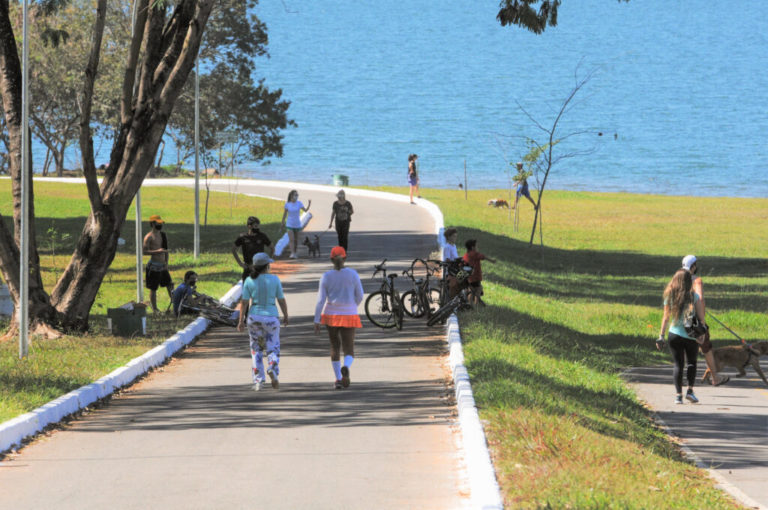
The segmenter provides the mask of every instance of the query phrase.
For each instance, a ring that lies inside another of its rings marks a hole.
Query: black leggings
[[[350,221],[336,221],[335,226],[337,234],[339,247],[340,245],[346,250],[348,250],[348,238],[350,227]]]
[[[679,336],[673,333],[668,334],[669,345],[673,355],[674,363],[673,377],[676,390],[678,394],[682,393],[682,376],[684,364],[687,358],[687,366],[686,375],[689,388],[694,386],[697,369],[697,360],[699,345],[695,340]]]

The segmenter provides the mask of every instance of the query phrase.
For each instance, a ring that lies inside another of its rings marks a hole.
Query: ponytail
[[[254,280],[256,280],[259,276],[261,274],[266,271],[266,270],[269,266],[269,264],[265,264],[267,265],[259,266],[253,266],[250,273],[250,277]]]

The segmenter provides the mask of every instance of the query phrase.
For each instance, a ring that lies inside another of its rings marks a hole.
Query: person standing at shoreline
[[[329,336],[331,362],[335,377],[334,389],[347,388],[350,384],[350,368],[354,360],[354,344],[356,329],[362,327],[357,309],[363,298],[363,290],[361,281],[357,272],[353,269],[345,267],[346,251],[342,246],[336,246],[331,251],[330,257],[334,268],[323,274],[320,281],[314,319],[314,332],[319,335],[321,323],[325,325]],[[341,359],[341,353],[342,349],[344,354],[344,361],[342,366]]]
[[[254,216],[250,216],[247,220],[247,224],[248,232],[241,234],[235,241],[232,249],[232,253],[238,265],[243,267],[242,282],[250,275],[251,269],[249,262],[252,261],[253,257],[256,253],[270,251],[270,257],[274,251],[271,241],[267,235],[260,231],[260,220]],[[238,250],[242,250],[242,262],[238,254]]]
[[[419,182],[420,182],[417,170],[417,164],[418,154],[410,154],[408,157],[408,181],[410,188],[410,203],[415,205],[414,198],[414,192],[416,192],[417,198],[421,198],[419,190]]]
[[[281,223],[283,227],[287,230],[289,237],[289,243],[290,253],[289,258],[296,259],[297,257],[298,234],[303,228],[301,220],[301,212],[308,212],[311,205],[311,200],[309,200],[306,206],[300,201],[298,201],[298,191],[294,189],[289,192],[287,200],[284,207],[284,212]]]
[[[158,215],[152,215],[149,219],[151,231],[144,237],[142,251],[144,255],[149,255],[150,259],[147,264],[145,277],[146,285],[149,290],[150,303],[154,313],[159,312],[156,295],[158,287],[166,287],[169,297],[169,309],[173,299],[172,295],[173,287],[173,283],[168,268],[169,256],[167,235],[162,231],[164,220]]]
[[[345,251],[348,250],[348,238],[351,220],[351,215],[355,212],[350,201],[346,201],[344,189],[337,191],[337,201],[333,202],[332,209],[332,215],[329,224],[329,230],[334,224],[335,218],[335,229],[337,233],[338,245],[343,247]]]

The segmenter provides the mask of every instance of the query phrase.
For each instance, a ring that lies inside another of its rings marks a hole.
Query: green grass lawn
[[[767,200],[669,197],[602,193],[548,192],[544,204],[544,246],[528,247],[533,210],[527,201],[521,205],[518,232],[508,211],[486,207],[487,199],[506,194],[499,191],[471,191],[466,201],[463,192],[422,190],[422,195],[442,207],[446,226],[458,226],[460,243],[469,238],[479,239],[479,250],[499,260],[497,264],[483,263],[487,308],[461,316],[466,361],[507,507],[511,508],[732,508],[736,507],[704,473],[683,460],[676,446],[652,422],[649,414],[619,375],[625,367],[669,363],[668,355],[656,352],[653,345],[660,322],[662,289],[687,252],[699,256],[708,308],[744,337],[753,340],[768,338],[765,295],[768,212]],[[93,334],[33,344],[29,358],[18,362],[15,345],[0,345],[0,421],[35,407],[68,390],[86,384],[164,339],[175,327],[167,317],[152,317],[153,337],[145,339],[115,339],[102,334],[106,308],[135,298],[133,224],[130,220],[123,229],[127,245],[120,250],[94,308]],[[258,214],[268,234],[275,235],[282,210],[282,202],[212,193],[209,217],[210,227],[203,230],[203,255],[197,262],[192,259],[191,190],[147,188],[141,193],[145,217],[158,212],[168,221],[172,273],[177,282],[190,266],[201,274],[201,291],[220,296],[238,276],[229,251],[248,214]],[[39,237],[49,228],[72,237],[55,251],[41,242],[46,282],[50,285],[64,265],[88,209],[84,186],[41,183],[35,185]],[[714,343],[732,342],[723,329],[713,324]],[[0,196],[8,196],[8,181],[0,180]],[[0,212],[9,217],[9,204],[2,202]],[[388,188],[396,193],[408,193],[405,188]]]
[[[733,504],[703,472],[683,461],[676,447],[670,443],[619,375],[623,368],[671,362],[668,354],[656,352],[653,341],[659,332],[663,288],[688,252],[698,255],[708,309],[748,340],[768,339],[766,288],[768,201],[730,198],[694,198],[582,192],[547,192],[543,205],[544,245],[528,246],[534,210],[527,200],[519,205],[519,231],[514,231],[514,213],[485,206],[488,199],[506,194],[500,191],[471,191],[466,201],[463,192],[423,190],[421,195],[439,205],[445,214],[445,225],[459,228],[460,254],[466,239],[477,238],[480,251],[498,260],[497,264],[483,263],[487,308],[460,316],[466,360],[481,418],[487,421],[486,429],[506,505],[510,508],[734,508]],[[735,342],[724,329],[713,323],[712,332],[716,344]],[[670,374],[670,399],[674,392]]]
[[[124,339],[107,335],[106,310],[136,299],[135,212],[132,207],[121,231],[126,244],[120,247],[101,288],[91,313],[91,330],[88,334],[47,341],[31,340],[29,356],[23,360],[18,360],[18,345],[14,342],[0,343],[0,422],[33,409],[65,393],[95,380],[160,343],[187,324],[189,317],[177,320],[168,314],[148,315],[148,337]],[[211,193],[208,212],[208,226],[201,226],[201,255],[196,261],[193,256],[194,195],[192,189],[147,187],[142,190],[142,212],[145,220],[152,214],[159,214],[167,221],[164,230],[168,234],[170,249],[170,270],[175,284],[181,283],[185,270],[194,269],[199,275],[198,290],[218,298],[223,295],[242,274],[230,253],[237,234],[245,231],[245,221],[250,214],[261,218],[262,228],[275,242],[282,214],[282,201],[240,196],[228,193]],[[36,182],[34,186],[37,236],[45,285],[49,291],[68,261],[89,210],[85,184]],[[12,215],[10,199],[0,202],[0,210],[9,226]],[[170,300],[162,288],[158,290],[158,306],[164,310]],[[4,179],[0,181],[0,196],[10,197],[10,180]],[[201,192],[201,217],[204,213],[205,188]],[[0,323],[0,333],[8,326]],[[145,221],[143,228],[145,234],[149,227]],[[148,292],[145,288],[145,299],[148,303]]]

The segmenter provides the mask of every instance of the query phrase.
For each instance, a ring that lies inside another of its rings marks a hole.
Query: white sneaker
[[[289,258],[293,259],[297,259],[297,255],[298,254],[294,253],[292,254],[291,254]]]
[[[692,390],[690,389],[689,389],[686,394],[685,398],[689,401],[693,403],[698,403],[699,401]]]
[[[272,388],[277,389],[279,388],[279,381],[278,376],[271,366],[267,371],[267,373],[270,377],[271,383]]]
[[[260,391],[262,387],[262,381],[258,381],[254,383],[253,388],[254,391]]]

